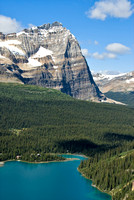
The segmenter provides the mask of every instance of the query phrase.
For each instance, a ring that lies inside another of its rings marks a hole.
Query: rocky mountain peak
[[[48,87],[60,90],[65,93],[70,95],[75,98],[86,100],[100,100],[105,99],[104,95],[100,92],[93,79],[90,71],[86,61],[82,54],[80,46],[78,42],[72,33],[67,29],[63,27],[61,23],[55,22],[51,24],[46,24],[39,26],[26,29],[18,33],[14,33],[6,35],[0,34],[0,71],[2,71],[0,77],[2,81],[18,81],[25,84],[30,84],[39,85],[43,87]]]
[[[23,32],[28,33],[35,33],[42,32],[39,30],[44,30],[48,31],[48,30],[53,28],[54,29],[55,27],[55,31],[57,27],[57,31],[59,29],[63,29],[63,25],[59,22],[55,22],[51,24],[50,23],[41,25],[42,26],[34,26],[30,28],[26,29],[25,28],[22,32],[23,33]],[[21,32],[19,33],[18,34],[18,35],[21,34]]]
[[[44,29],[48,30],[49,28],[56,27],[63,27],[62,23],[55,21],[57,22],[51,23],[53,24],[47,23],[49,24],[44,24],[40,26],[36,27],[39,29]]]

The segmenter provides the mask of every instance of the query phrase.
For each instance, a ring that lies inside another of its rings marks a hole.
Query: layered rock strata
[[[76,39],[70,31],[63,27],[61,23],[57,22],[51,24],[45,24],[41,26],[35,27],[28,29],[24,29],[22,32],[5,35],[1,33],[0,34],[0,80],[4,81],[8,81],[15,82],[17,81],[26,84],[40,85],[39,86],[57,89],[75,98],[85,100],[89,100],[100,101],[105,99],[105,97],[100,91],[94,81],[86,61],[82,54],[81,49]]]

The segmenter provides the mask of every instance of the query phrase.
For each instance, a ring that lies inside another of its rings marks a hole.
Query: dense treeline
[[[93,180],[93,184],[100,188],[104,191],[108,192],[113,195],[113,200],[122,199],[127,195],[131,194],[132,188],[132,183],[134,180],[134,151],[125,152],[120,154],[118,154],[119,149],[114,150],[114,154],[113,154],[112,150],[110,150],[102,155],[97,155],[97,154],[92,158],[91,158],[87,161],[82,161],[79,167],[79,170],[88,178]],[[133,144],[134,146],[134,141]]]
[[[52,161],[61,161],[65,160],[65,158],[61,156],[55,155],[57,154],[42,153],[39,154],[38,152],[38,154],[35,152],[29,155],[29,153],[26,153],[22,155],[19,159],[24,160],[30,162],[37,162]]]
[[[16,156],[21,156],[18,158],[28,161],[41,161],[59,159],[54,153],[64,153],[68,152],[73,153],[81,153],[90,156],[90,161],[84,161],[84,169],[81,165],[81,170],[88,172],[88,177],[92,179],[91,175],[96,171],[90,172],[92,166],[99,168],[103,162],[102,173],[104,168],[111,169],[111,172],[103,173],[104,177],[99,180],[99,170],[98,175],[94,175],[96,181],[99,181],[96,184],[103,190],[109,191],[114,187],[116,187],[117,182],[112,185],[114,181],[111,179],[118,179],[118,174],[113,171],[113,163],[120,166],[120,162],[111,162],[115,156],[117,157],[124,152],[129,151],[134,149],[134,109],[126,106],[116,105],[101,103],[102,104],[77,100],[56,90],[37,87],[38,86],[33,86],[14,84],[0,84],[0,160],[16,159]],[[126,181],[130,180],[129,173],[126,173]],[[105,183],[105,186],[101,187],[102,179]],[[124,191],[125,195],[127,190],[125,186]],[[110,177],[111,178],[104,181],[106,177]],[[111,160],[109,163],[108,159]],[[121,199],[117,197],[116,199]]]
[[[134,91],[130,91],[132,92],[108,92],[104,94],[107,96],[107,97],[126,104],[129,106],[134,108]]]

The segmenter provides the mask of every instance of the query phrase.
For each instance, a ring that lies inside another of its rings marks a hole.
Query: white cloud
[[[100,44],[99,43],[99,42],[95,40],[94,43],[96,45]]]
[[[100,54],[97,52],[93,53],[92,55],[95,59],[102,60],[107,59],[105,58],[113,59],[117,58],[117,55],[113,53],[105,52],[101,54]]]
[[[5,34],[9,33],[18,32],[23,29],[20,23],[15,20],[17,19],[12,19],[12,18],[1,15],[0,16],[0,32],[3,32]]]
[[[130,48],[126,46],[119,43],[112,43],[106,46],[106,50],[113,53],[118,54],[120,55],[129,53],[130,49]]]
[[[118,58],[119,55],[124,55],[129,53],[130,52],[130,48],[122,44],[118,43],[113,43],[109,44],[104,48],[108,51],[107,52],[101,53],[101,54],[97,52],[93,53],[92,56],[94,58],[99,60],[110,59],[114,59]]]
[[[36,26],[32,24],[28,24],[28,28],[31,28],[36,27]]]
[[[108,16],[118,18],[127,18],[131,16],[134,12],[133,6],[129,0],[102,0],[95,2],[94,6],[89,9],[86,13],[89,18],[94,18],[96,19],[105,20]]]
[[[117,55],[113,53],[105,52],[107,53],[104,53],[106,58],[113,59],[117,58]]]
[[[85,57],[90,57],[91,55],[88,51],[88,49],[81,49],[82,53]]]
[[[95,59],[102,60],[104,59],[104,55],[102,54],[100,54],[97,52],[93,53],[92,55]]]

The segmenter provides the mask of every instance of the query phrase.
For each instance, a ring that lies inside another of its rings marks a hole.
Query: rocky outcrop
[[[105,97],[100,91],[94,81],[86,61],[82,54],[81,49],[76,39],[70,32],[70,31],[63,27],[61,23],[57,22],[51,24],[45,24],[41,26],[35,27],[28,29],[24,29],[23,31],[16,34],[0,35],[0,66],[6,70],[8,70],[8,66],[2,65],[4,64],[8,65],[10,60],[10,65],[16,65],[19,69],[15,75],[18,80],[25,84],[29,84],[38,85],[44,87],[48,87],[60,90],[65,93],[77,99],[90,100],[100,101],[105,99]],[[14,73],[11,72],[14,77]]]
[[[97,73],[98,74],[93,74],[94,79],[96,83],[102,92],[106,93],[110,91],[113,92],[133,92],[134,90],[134,71],[131,72],[122,74],[114,75],[109,75]]]

